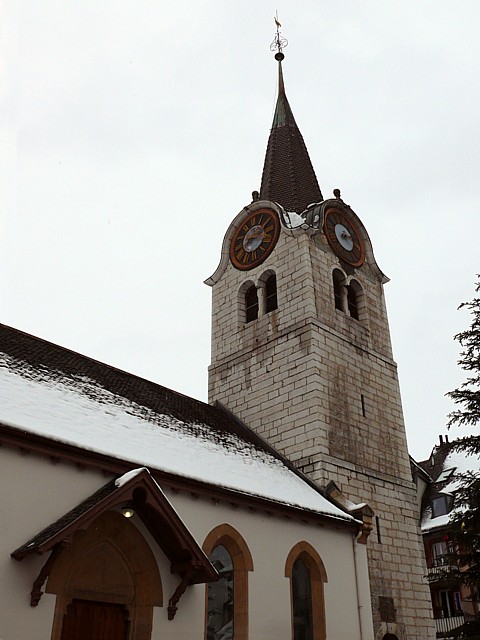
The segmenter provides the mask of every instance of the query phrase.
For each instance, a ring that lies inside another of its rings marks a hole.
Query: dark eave
[[[289,211],[300,213],[306,209],[309,204],[323,201],[321,192],[305,143],[295,120],[285,92],[281,62],[279,60],[279,90],[273,122],[268,142],[262,177],[260,192],[260,199],[276,202]]]

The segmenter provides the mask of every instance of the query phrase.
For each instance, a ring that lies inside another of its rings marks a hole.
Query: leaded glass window
[[[216,582],[208,584],[208,607],[207,630],[207,640],[232,640],[233,636],[234,596],[233,563],[231,555],[223,545],[218,545],[213,550],[210,556],[210,560],[220,575],[220,579]]]
[[[304,561],[300,557],[293,563],[292,574],[293,617],[294,625],[294,640],[313,640],[313,618],[312,595],[310,571]]]

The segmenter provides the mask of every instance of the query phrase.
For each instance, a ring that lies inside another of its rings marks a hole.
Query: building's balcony
[[[461,614],[450,617],[439,618],[435,619],[437,637],[441,637],[448,638],[451,631],[461,625],[465,622],[465,618],[463,614]]]
[[[436,562],[435,565],[427,567],[427,571],[428,579],[432,582],[442,579],[449,580],[449,573],[457,568],[446,562]]]

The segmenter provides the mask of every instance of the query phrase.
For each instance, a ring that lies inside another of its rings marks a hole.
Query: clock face
[[[329,244],[337,256],[353,267],[358,267],[363,264],[365,256],[363,241],[355,224],[343,213],[335,208],[331,208],[326,211],[325,216],[324,230]]]
[[[230,258],[233,265],[240,270],[248,270],[257,266],[263,262],[273,250],[279,237],[280,225],[277,214],[273,211],[269,209],[260,209],[250,213],[236,230],[230,244]]]

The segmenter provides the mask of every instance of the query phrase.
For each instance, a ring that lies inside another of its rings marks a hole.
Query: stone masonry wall
[[[413,484],[400,483],[396,477],[382,476],[359,470],[354,466],[326,457],[312,462],[310,476],[322,486],[332,478],[353,502],[367,502],[376,513],[375,526],[367,544],[375,635],[380,640],[387,633],[393,633],[400,639],[423,639],[435,637],[430,595],[425,576],[426,571],[416,503],[416,493]],[[381,620],[389,617],[380,614],[381,602],[390,599],[394,609],[394,620],[387,622]]]
[[[378,638],[391,631],[400,638],[423,639],[435,637],[419,533],[416,497],[411,477],[396,366],[393,359],[382,285],[372,265],[366,264],[352,274],[344,271],[346,278],[354,277],[363,289],[360,320],[356,320],[334,307],[332,270],[341,266],[321,235],[310,237],[306,233],[296,236],[282,232],[275,250],[262,265],[248,272],[241,272],[229,265],[213,289],[212,333],[212,361],[209,371],[209,399],[220,401],[321,485],[333,479],[353,502],[368,502],[375,512],[381,528],[369,537],[369,562],[372,590],[372,606]],[[246,281],[261,286],[263,275],[272,269],[277,275],[278,309],[248,324],[244,323],[243,294]],[[396,622],[381,621],[380,602],[392,604]]]

